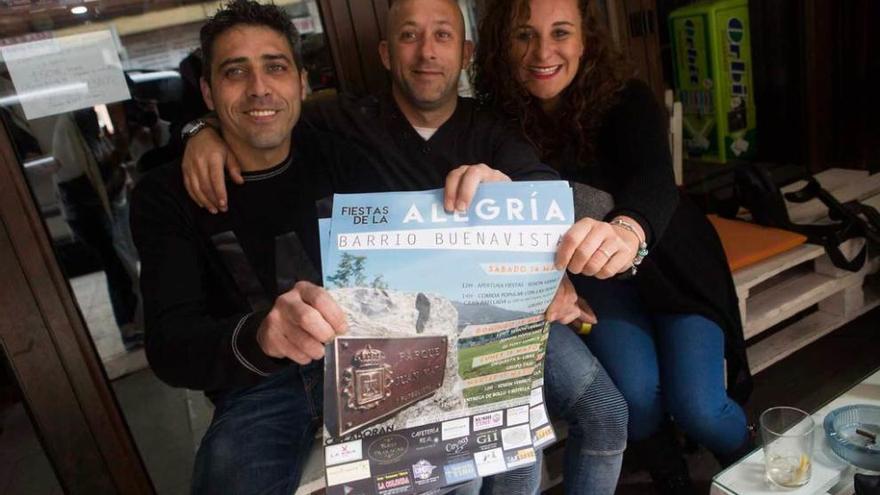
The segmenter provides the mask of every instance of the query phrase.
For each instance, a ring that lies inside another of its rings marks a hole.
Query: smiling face
[[[255,166],[274,165],[284,159],[289,152],[292,129],[299,117],[302,103],[305,97],[305,73],[297,70],[290,45],[281,33],[265,26],[237,25],[223,32],[214,40],[210,71],[210,84],[202,78],[201,85],[204,99],[208,107],[217,113],[224,138],[236,155]]]
[[[576,77],[584,51],[582,16],[576,0],[531,0],[529,4],[530,8],[530,19],[516,22],[511,31],[511,61],[515,68],[515,74],[518,80],[530,94],[541,101],[543,106],[549,109],[554,107],[564,89],[568,87]]]
[[[399,105],[425,111],[435,110],[456,104],[458,80],[465,63],[469,60],[472,52],[472,44],[465,41],[463,19],[457,3],[451,0],[399,0],[392,7],[389,17],[387,41],[382,41],[379,48],[383,63],[390,72],[392,79],[392,90]]]

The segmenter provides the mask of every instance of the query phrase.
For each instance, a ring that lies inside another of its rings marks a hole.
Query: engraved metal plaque
[[[423,336],[394,338],[338,337],[330,347],[327,358],[328,374],[325,378],[326,393],[333,393],[334,411],[325,411],[327,426],[331,434],[340,437],[382,420],[416,402],[430,396],[442,386],[445,374],[447,351],[447,338],[442,336]],[[335,388],[326,387],[331,382]]]

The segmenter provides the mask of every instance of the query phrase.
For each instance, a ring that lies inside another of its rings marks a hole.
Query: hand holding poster
[[[543,402],[543,361],[548,329],[542,315],[556,292],[562,274],[553,264],[557,243],[573,222],[572,192],[566,182],[488,183],[480,186],[468,212],[447,214],[443,209],[443,190],[334,196],[332,221],[321,223],[324,284],[346,313],[351,331],[328,345],[325,363],[325,453],[328,493],[387,495],[424,492],[535,463],[535,447],[542,447],[555,439]]]

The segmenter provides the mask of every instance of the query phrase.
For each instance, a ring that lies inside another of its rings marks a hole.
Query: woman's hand
[[[458,211],[463,212],[467,210],[480,183],[489,182],[512,181],[507,175],[482,163],[473,165],[463,165],[451,171],[446,178],[444,194],[444,209],[448,212]]]
[[[619,217],[637,229],[641,234],[632,232],[621,226],[588,218],[582,219],[575,223],[564,236],[557,251],[556,264],[558,269],[567,268],[570,272],[603,279],[607,279],[625,271],[631,267],[644,233],[635,221],[628,217]]]
[[[572,283],[565,273],[561,280],[558,290],[545,313],[545,319],[552,322],[557,321],[563,324],[570,325],[578,331],[584,323],[591,325],[597,323],[596,315],[584,299],[579,298]]]
[[[213,214],[223,211],[227,211],[228,204],[224,173],[224,165],[235,183],[242,184],[244,181],[241,175],[241,169],[234,155],[229,149],[217,131],[210,127],[206,127],[187,141],[181,165],[185,187],[189,195],[200,207],[205,208]]]

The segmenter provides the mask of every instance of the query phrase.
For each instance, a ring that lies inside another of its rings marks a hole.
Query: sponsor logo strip
[[[503,411],[494,411],[489,413],[473,416],[473,431],[478,431],[503,425]]]
[[[511,452],[505,452],[506,457],[505,458],[508,469],[512,469],[527,465],[533,464],[536,460],[536,455],[535,450],[531,447],[522,449]]]
[[[519,426],[503,429],[501,431],[503,450],[510,450],[530,445],[531,443],[531,431],[528,425],[524,424]]]
[[[530,424],[533,429],[543,425],[548,422],[548,418],[545,409],[543,405],[539,405],[530,409]]]
[[[371,477],[370,465],[368,460],[364,460],[357,462],[335,466],[331,466],[326,469],[327,483],[328,486],[334,486]]]
[[[507,423],[509,426],[529,422],[529,405],[520,406],[507,409]]]
[[[375,480],[377,491],[380,495],[396,495],[411,492],[412,483],[408,471],[399,471],[376,476]]]
[[[534,431],[533,436],[533,445],[536,447],[540,447],[554,441],[555,439],[555,435],[553,429],[551,425],[546,425]]]
[[[474,459],[477,467],[477,471],[480,476],[489,476],[506,470],[506,466],[503,452],[501,448],[493,449],[474,453]]]
[[[459,462],[445,465],[444,472],[447,484],[450,485],[468,481],[477,477],[477,473],[473,460],[467,460]]]
[[[466,417],[448,421],[442,423],[442,440],[446,441],[447,440],[462,437],[467,435],[470,433],[469,429],[470,417]]]
[[[542,387],[537,387],[531,391],[530,397],[530,401],[529,405],[534,406],[543,402],[543,391]]]
[[[362,451],[362,440],[354,440],[356,441],[347,442],[335,445],[330,445],[325,448],[325,465],[329,466],[361,460],[363,456]]]

